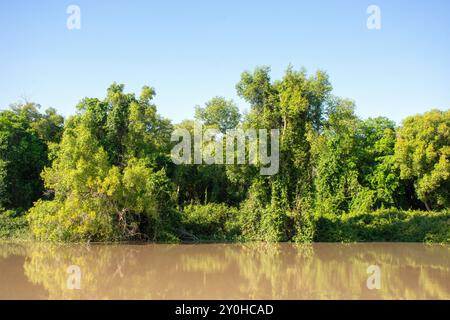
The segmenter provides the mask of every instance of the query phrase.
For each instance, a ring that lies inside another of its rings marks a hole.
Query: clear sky
[[[435,108],[450,109],[450,0],[444,0],[365,0],[256,1],[242,0],[172,1],[94,0],[50,1],[0,0],[0,108],[4,109],[24,96],[46,107],[54,107],[66,116],[74,113],[77,102],[85,96],[104,98],[107,87],[113,82],[124,83],[127,91],[139,93],[141,87],[146,84],[155,87],[157,94],[155,101],[161,114],[177,122],[193,116],[194,105],[201,105],[213,96],[219,95],[234,99],[243,110],[248,106],[236,96],[235,87],[243,70],[251,70],[258,65],[270,65],[274,79],[279,78],[290,62],[295,68],[305,67],[310,74],[319,68],[328,71],[336,95],[356,100],[358,114],[363,117],[384,115],[398,122],[404,117]],[[366,26],[368,15],[365,10],[373,3],[381,8],[381,30],[369,30]],[[72,3],[81,8],[81,30],[68,30],[66,9]]]

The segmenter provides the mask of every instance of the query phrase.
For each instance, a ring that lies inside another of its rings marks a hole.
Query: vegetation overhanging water
[[[47,241],[85,242],[135,240],[176,242],[181,241],[282,241],[305,242],[317,241],[346,242],[361,241],[450,242],[450,111],[435,110],[406,118],[400,126],[385,117],[362,119],[356,116],[354,102],[333,95],[328,75],[321,70],[310,76],[302,68],[299,72],[289,66],[281,80],[271,80],[269,67],[258,67],[253,72],[245,71],[236,87],[238,95],[250,105],[249,111],[242,115],[234,102],[221,97],[214,97],[202,107],[196,107],[195,118],[205,129],[214,128],[220,133],[210,141],[203,141],[204,146],[233,128],[280,129],[279,172],[270,176],[260,175],[259,165],[243,164],[219,165],[193,164],[175,165],[169,156],[177,141],[172,141],[171,135],[177,127],[192,132],[195,126],[193,119],[174,124],[159,115],[153,102],[156,90],[146,85],[139,96],[124,91],[124,85],[114,83],[108,89],[105,99],[83,98],[78,105],[76,115],[63,119],[54,108],[40,113],[37,104],[30,102],[12,105],[11,109],[0,113],[0,238],[30,238]]]

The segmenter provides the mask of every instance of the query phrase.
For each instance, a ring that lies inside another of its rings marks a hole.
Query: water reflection
[[[65,245],[0,243],[0,299],[18,298],[23,299],[450,299],[450,246],[414,244],[322,244],[304,245],[282,244],[224,244],[178,245],[149,244],[145,245]],[[67,285],[68,276],[67,268],[72,265],[79,266],[81,271],[81,289],[72,291]],[[372,264],[380,267],[381,289],[369,290],[366,283],[369,276],[366,269]]]

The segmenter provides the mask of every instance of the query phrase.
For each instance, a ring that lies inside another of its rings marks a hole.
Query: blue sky
[[[236,96],[235,87],[243,70],[251,70],[258,65],[271,65],[273,79],[280,78],[290,62],[296,68],[304,67],[311,73],[320,68],[328,72],[336,95],[353,99],[357,105],[357,113],[363,118],[384,115],[398,122],[406,116],[424,112],[432,108],[449,109],[450,102],[450,0],[428,0],[352,1],[348,0],[288,1],[241,0],[215,1],[123,1],[77,0],[67,1],[35,0],[0,1],[0,108],[4,108],[24,96],[46,107],[54,107],[66,116],[74,113],[77,102],[85,96],[103,98],[107,87],[114,81],[125,84],[128,92],[139,92],[143,85],[152,85],[158,93],[155,101],[161,114],[177,122],[193,116],[194,105],[201,105],[213,96],[219,95],[234,99],[243,110],[248,106]],[[66,7],[72,3],[81,8],[81,30],[66,29]],[[367,30],[367,7],[372,4],[378,5],[381,10],[381,30]]]

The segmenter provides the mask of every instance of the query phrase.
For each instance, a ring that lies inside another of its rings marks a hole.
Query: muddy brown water
[[[37,243],[0,243],[0,299],[450,299],[450,245],[440,245],[378,243],[370,244],[316,244],[308,245],[255,243],[245,244],[122,244],[64,245]]]

